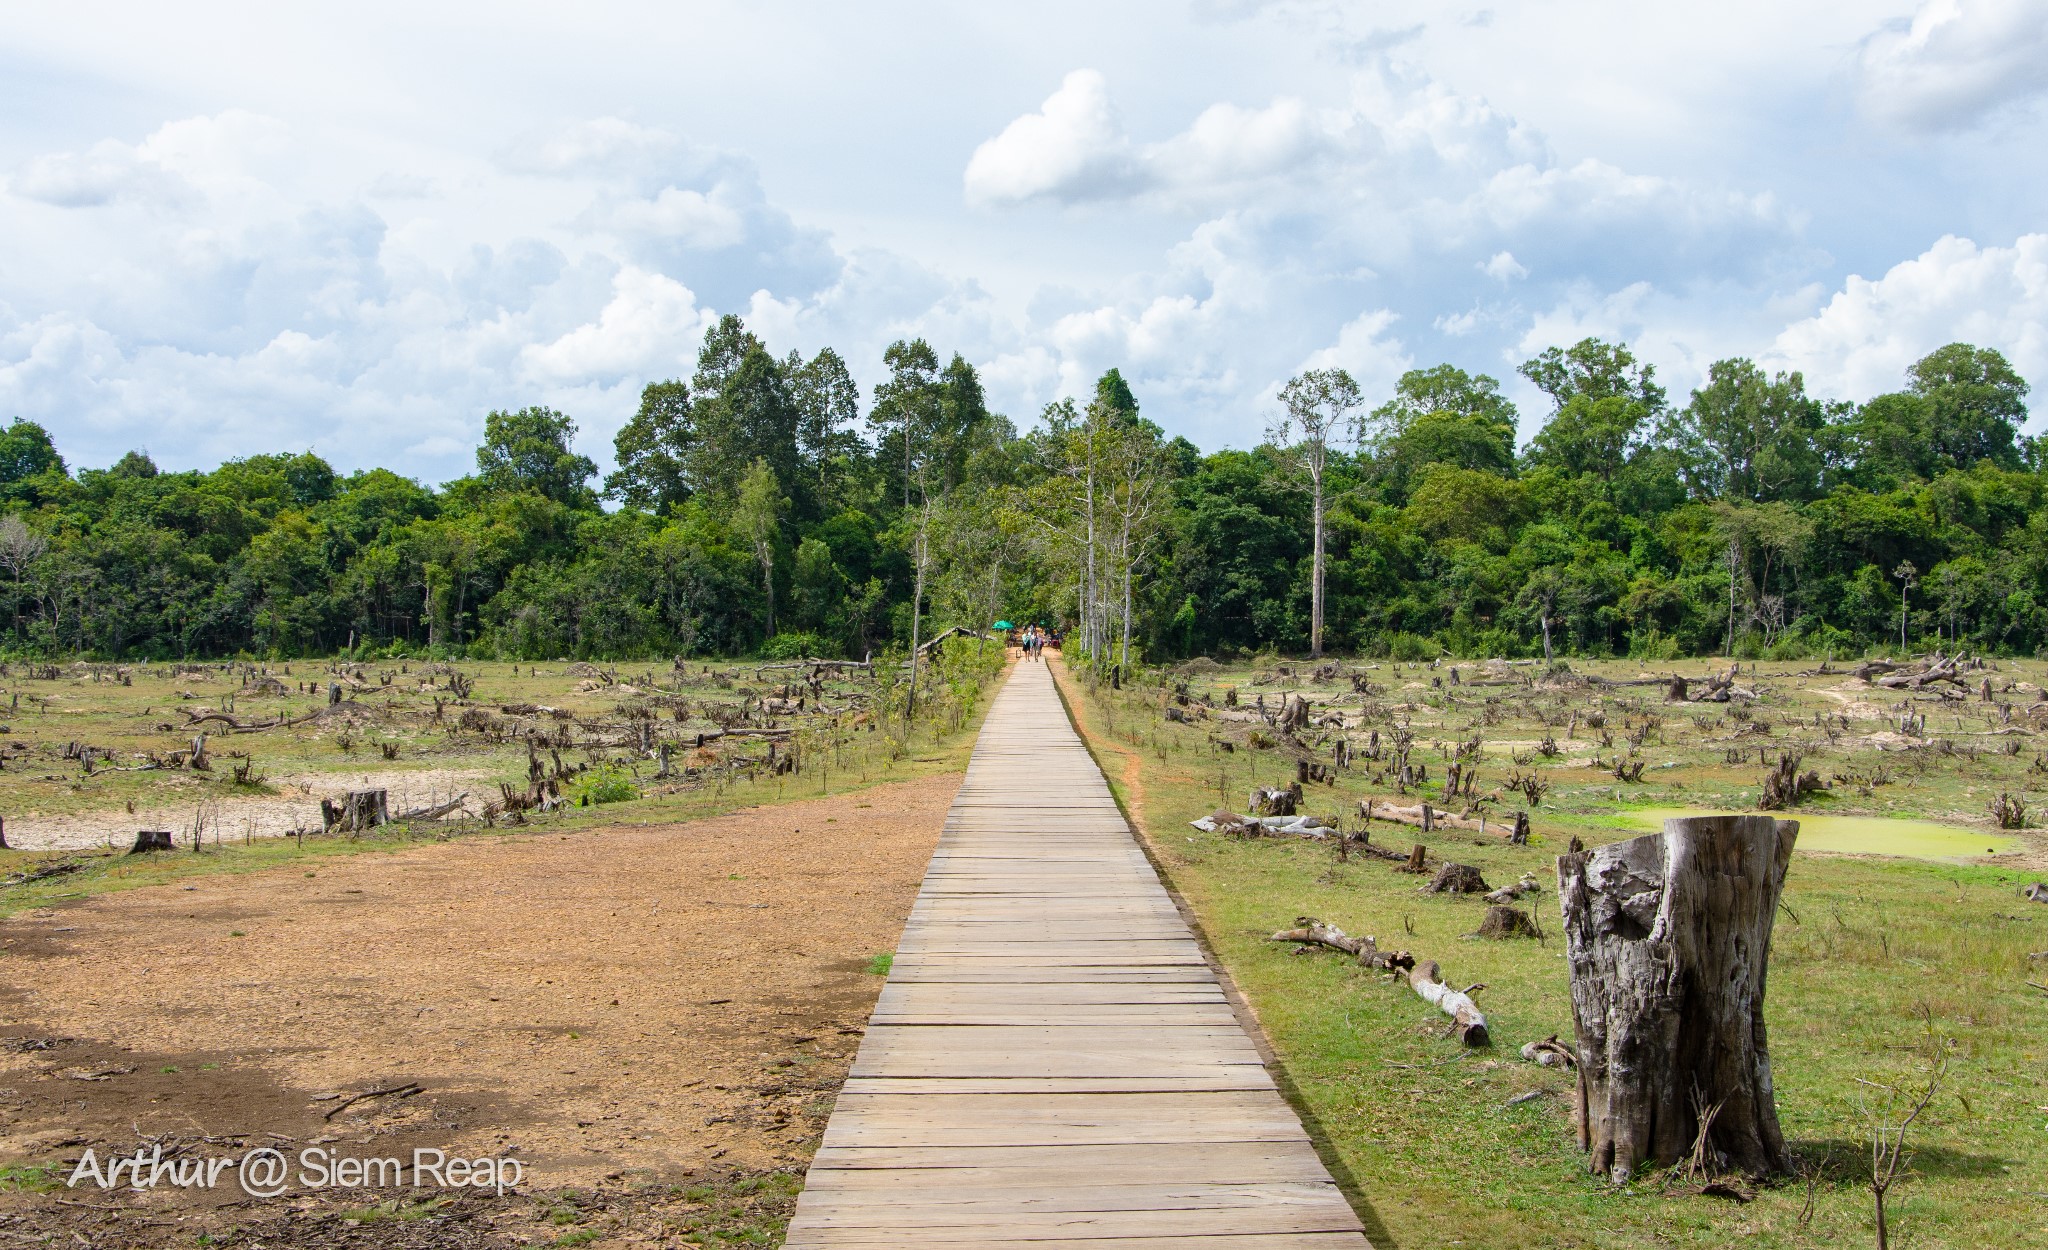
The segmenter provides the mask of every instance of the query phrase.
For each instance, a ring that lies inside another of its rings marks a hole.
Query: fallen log
[[[304,724],[319,719],[328,709],[323,709],[295,718],[287,718],[281,714],[277,717],[265,720],[241,720],[227,713],[215,710],[202,712],[184,708],[184,713],[188,718],[186,728],[194,728],[203,723],[218,723],[224,725],[229,733],[252,733]]]
[[[1485,814],[1470,817],[1452,815],[1427,803],[1421,803],[1411,807],[1401,807],[1383,800],[1361,800],[1358,804],[1358,814],[1367,824],[1376,819],[1432,831],[1439,829],[1450,829],[1486,833],[1489,827]],[[1493,825],[1496,831],[1503,826]]]
[[[392,819],[397,821],[436,820],[462,807],[467,797],[467,791],[445,803],[418,808],[401,813]]]
[[[1419,963],[1409,971],[1408,980],[1412,989],[1452,1018],[1458,1036],[1466,1047],[1476,1048],[1491,1045],[1486,1021],[1467,991],[1456,990],[1442,982],[1438,963],[1432,959]]]

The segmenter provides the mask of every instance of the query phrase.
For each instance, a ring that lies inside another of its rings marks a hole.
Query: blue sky
[[[2048,394],[2048,5],[2039,0],[1734,0],[1687,7],[1589,0],[1521,4],[1176,2],[1101,4],[360,4],[343,7],[83,3],[11,11],[0,40],[0,414],[42,421],[75,467],[103,466],[134,446],[179,469],[257,451],[314,449],[346,469],[381,464],[433,482],[467,471],[486,410],[541,402],[571,412],[600,462],[646,381],[688,375],[706,322],[736,310],[779,352],[835,345],[871,386],[887,342],[915,333],[981,367],[995,405],[1020,421],[1117,364],[1155,420],[1209,448],[1257,442],[1279,383],[1305,366],[1345,365],[1378,397],[1403,369],[1447,360],[1503,379],[1532,431],[1544,407],[1511,370],[1536,349],[1591,334],[1631,341],[1680,400],[1715,358],[1736,354],[1803,371],[1815,392],[1856,399],[1894,387],[1913,358],[1955,338],[2000,348]]]

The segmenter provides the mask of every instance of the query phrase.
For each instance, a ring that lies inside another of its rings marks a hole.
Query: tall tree
[[[1821,492],[1826,462],[1821,444],[1827,429],[1821,404],[1807,396],[1799,372],[1767,375],[1748,359],[1730,359],[1711,364],[1706,384],[1693,392],[1689,404],[1673,416],[1666,433],[1686,458],[1686,477],[1699,496],[1760,502],[1777,499],[1809,499]]]
[[[1396,498],[1404,495],[1412,478],[1426,465],[1441,464],[1501,474],[1513,472],[1517,412],[1491,376],[1471,374],[1447,364],[1405,372],[1397,382],[1394,397],[1374,410],[1360,433],[1369,437],[1381,471]]]
[[[735,525],[749,543],[761,572],[767,633],[771,638],[776,632],[774,573],[774,554],[783,515],[789,502],[782,494],[774,471],[764,458],[756,458],[739,481],[736,494]]]
[[[1333,446],[1360,438],[1357,414],[1363,403],[1356,381],[1344,369],[1309,370],[1289,380],[1279,394],[1285,411],[1269,431],[1269,439],[1292,469],[1304,479],[1311,498],[1312,542],[1310,656],[1321,657],[1323,648],[1327,556],[1326,523],[1329,459]]]
[[[578,429],[571,418],[555,410],[535,406],[508,413],[495,410],[487,415],[484,440],[476,453],[480,479],[493,491],[530,491],[561,504],[576,507],[591,506],[595,500],[586,483],[597,474],[597,465],[587,457],[573,452],[570,445]]]
[[[1590,336],[1567,349],[1551,346],[1518,367],[1517,371],[1552,399],[1555,411],[1562,411],[1575,396],[1594,401],[1616,398],[1638,404],[1652,416],[1660,412],[1666,403],[1666,392],[1654,382],[1655,367],[1638,361],[1624,344],[1609,344]]]
[[[841,483],[864,448],[853,427],[859,418],[860,391],[841,356],[828,346],[807,361],[800,361],[794,351],[783,367],[797,414],[797,444],[818,514],[828,514],[841,503]]]
[[[630,505],[662,514],[687,500],[693,492],[690,477],[690,464],[696,441],[689,385],[677,379],[647,384],[636,415],[615,435],[615,455],[619,467],[605,479],[605,493]]]
[[[11,485],[50,471],[62,475],[67,470],[62,457],[58,454],[48,433],[40,424],[17,417],[0,434],[0,486]]]
[[[918,476],[917,461],[931,453],[928,444],[939,427],[943,394],[937,354],[923,339],[894,342],[884,353],[884,362],[890,371],[889,380],[879,384],[868,421],[875,434],[875,444],[880,461],[900,477],[902,505],[906,512],[912,505],[912,492]]]

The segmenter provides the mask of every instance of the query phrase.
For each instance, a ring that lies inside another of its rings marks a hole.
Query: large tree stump
[[[128,854],[137,854],[173,850],[172,832],[168,830],[143,830],[137,832],[135,840]]]
[[[1785,1172],[1790,1164],[1776,1116],[1763,1013],[1769,938],[1799,824],[1766,816],[1717,816],[1666,820],[1663,832],[1559,857],[1558,868],[1579,1059],[1578,1129],[1592,1171],[1622,1183],[1642,1163],[1674,1164],[1692,1151],[1703,1114],[1712,1113],[1707,1138],[1709,1162],[1754,1175]]]
[[[386,790],[348,791],[340,802],[322,798],[323,833],[360,833],[389,822]]]

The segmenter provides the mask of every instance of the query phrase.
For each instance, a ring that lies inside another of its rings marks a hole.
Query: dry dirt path
[[[1194,1238],[1213,1248],[1366,1248],[1361,1227],[1277,1087],[1067,718],[1045,664],[1018,664],[989,713],[870,1025],[809,1172],[785,1245],[791,1250],[855,1246],[1056,1250],[1087,1245],[1156,1250]]]
[[[882,983],[868,961],[894,947],[960,778],[952,773],[684,824],[466,840],[320,860],[314,872],[268,870],[100,896],[0,922],[0,1163],[133,1146],[139,1134],[189,1142],[242,1135],[402,1153],[420,1145],[482,1155],[517,1149],[535,1186],[690,1177],[709,1166],[740,1171],[800,1167],[816,1139]],[[419,1096],[368,1100],[329,1120],[319,1094],[388,1087],[418,1081]],[[0,1192],[0,1223],[8,1210],[48,1199]]]

